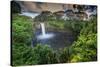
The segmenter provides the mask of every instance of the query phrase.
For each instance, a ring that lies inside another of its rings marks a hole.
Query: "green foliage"
[[[59,57],[60,63],[65,63],[69,62],[69,56],[70,52],[69,51],[69,47],[67,48],[65,48],[61,50],[60,51],[59,55],[61,55]]]
[[[55,52],[52,50],[54,49],[52,49],[46,45],[37,44],[37,46],[33,48],[25,46],[26,45],[20,44],[18,45],[17,43],[16,46],[13,47],[13,54],[12,52],[13,56],[13,65],[27,65],[40,64],[44,64],[57,63],[58,62],[58,58],[55,56],[57,56]],[[14,48],[15,47],[17,48]]]
[[[24,65],[24,61],[23,63],[24,59],[25,56],[23,56],[25,52],[28,52],[28,48],[30,52],[30,49],[27,47],[31,45],[32,35],[32,24],[31,20],[27,17],[16,15],[18,14],[13,14],[12,17],[12,65],[17,65],[15,64],[20,65]]]
[[[72,48],[72,53],[74,54],[71,54],[71,58],[70,62],[80,62],[84,61],[82,62],[87,61],[96,61],[97,59],[97,35],[96,22],[97,24],[96,19],[92,19],[94,20],[89,21],[86,27],[83,28],[80,32],[80,34],[77,41],[74,42],[71,48]]]
[[[20,43],[27,44],[27,45],[31,44],[32,34],[32,24],[31,19],[30,19],[27,17],[20,16],[16,15],[13,15],[12,18],[12,38],[14,43]]]
[[[12,65],[16,66],[17,65],[25,65],[27,61],[26,60],[28,59],[29,55],[28,54],[30,53],[31,49],[24,44],[16,43],[18,44],[13,44],[12,47]]]
[[[33,50],[35,51],[33,51],[35,55],[33,56],[37,57],[35,59],[37,58],[38,64],[46,64],[53,63],[57,63],[57,60],[56,53],[53,51],[54,50],[46,45],[37,45]]]
[[[48,21],[48,25],[54,29],[66,29],[64,27],[65,23],[65,22],[66,21],[62,20],[57,21],[59,20],[55,20],[51,21]]]
[[[73,20],[75,21],[71,20],[67,20],[65,26],[65,28],[68,28],[72,30],[74,32],[72,33],[79,34],[81,29],[85,26],[86,26],[87,22],[85,21]]]
[[[51,20],[53,21],[48,21],[47,25],[48,23],[48,27],[49,25],[52,30],[52,28],[58,30],[62,30],[66,31],[71,30],[74,34],[74,35],[78,36],[82,28],[85,28],[83,27],[87,26],[88,21],[87,23],[87,21],[82,21],[76,20],[72,21],[74,20],[65,20],[67,21],[61,20]]]

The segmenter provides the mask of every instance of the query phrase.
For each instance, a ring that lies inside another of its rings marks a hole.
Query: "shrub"
[[[15,15],[13,15],[12,18],[12,39],[14,43],[20,43],[27,44],[27,45],[31,44],[32,36],[32,32],[33,34],[32,29],[32,24],[31,19],[30,19],[27,17]]]
[[[89,61],[96,61],[97,59],[97,36],[96,32],[97,34],[96,26],[97,28],[96,24],[96,22],[97,24],[96,19],[89,21],[86,27],[82,28],[82,31],[81,29],[80,34],[77,41],[74,42],[72,46],[72,50],[73,54],[72,53],[70,58],[71,58],[70,62],[80,62],[84,61],[82,62],[86,61],[84,62]]]

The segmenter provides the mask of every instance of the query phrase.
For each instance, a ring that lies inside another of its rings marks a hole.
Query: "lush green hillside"
[[[12,65],[19,65],[26,64],[24,62],[25,56],[28,57],[25,55],[27,51],[32,50],[30,49],[32,37],[33,32],[32,34],[32,24],[31,19],[30,19],[27,17],[25,17],[17,15],[12,15]]]
[[[96,61],[97,59],[97,22],[95,17],[94,19],[93,19],[90,21],[88,23],[85,27],[81,29],[80,34],[78,37],[77,41],[74,42],[71,47],[72,51],[72,53],[70,57],[71,58],[71,62],[80,62],[84,61],[82,62],[91,61]]]
[[[48,21],[48,24],[51,25],[56,28],[56,27],[60,29],[65,29],[65,30],[69,28],[71,30],[73,30],[73,33],[77,33],[75,35],[77,34],[76,39],[70,47],[66,47],[63,49],[57,50],[59,51],[54,50],[46,45],[37,44],[35,47],[31,47],[32,37],[34,38],[33,32],[34,32],[33,28],[33,23],[32,19],[31,19],[27,17],[21,16],[14,14],[16,15],[12,15],[12,65],[23,65],[46,64],[60,63],[75,62],[79,62],[96,61],[97,59],[97,22],[96,20],[98,19],[94,18],[93,20],[89,21],[66,21],[60,20],[59,22],[56,20]]]

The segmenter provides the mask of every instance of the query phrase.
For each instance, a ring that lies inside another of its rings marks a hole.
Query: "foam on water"
[[[54,34],[52,33],[47,33],[49,34],[42,35],[42,34],[37,36],[37,39],[41,40],[42,39],[48,39],[54,37]]]

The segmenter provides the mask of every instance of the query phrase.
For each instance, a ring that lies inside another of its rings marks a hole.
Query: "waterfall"
[[[27,10],[29,9],[25,7],[24,2],[16,1],[16,3],[18,3],[20,5],[21,9],[21,14],[18,15],[20,15],[27,16],[33,18],[34,18],[39,15],[41,14],[37,12],[34,12],[33,10],[33,12],[29,10]]]
[[[42,34],[44,37],[46,33],[45,32],[45,28],[44,23],[40,23],[41,27]]]
[[[44,23],[40,23],[41,28],[41,32],[43,32],[37,36],[37,38],[38,40],[47,39],[54,37],[54,34],[52,33],[46,33],[45,28],[45,27]]]

